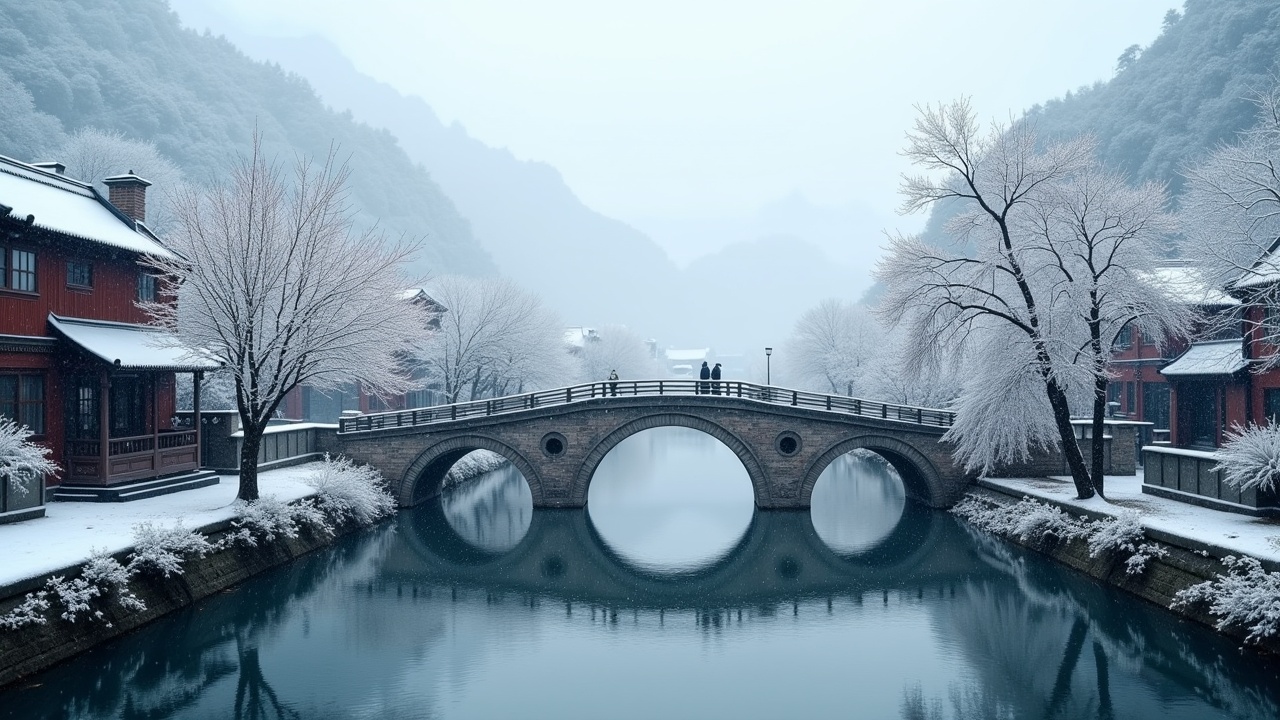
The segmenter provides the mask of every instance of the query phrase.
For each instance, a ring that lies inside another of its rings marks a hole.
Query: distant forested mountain
[[[0,153],[26,160],[48,159],[73,131],[88,127],[118,131],[131,138],[153,142],[161,153],[180,167],[189,181],[204,182],[222,175],[237,152],[247,151],[255,126],[261,130],[267,150],[288,164],[296,154],[323,156],[335,141],[352,166],[351,198],[361,222],[378,222],[385,231],[426,237],[419,271],[480,274],[494,272],[493,262],[473,237],[468,223],[423,168],[408,157],[388,131],[374,129],[327,108],[306,81],[275,66],[253,61],[226,40],[185,30],[164,0],[62,0],[56,1],[0,0]]]
[[[1033,122],[1042,138],[1049,139],[1092,133],[1098,140],[1100,158],[1109,166],[1124,173],[1133,181],[1166,181],[1175,200],[1184,186],[1180,171],[1209,150],[1255,123],[1256,109],[1247,99],[1255,89],[1266,87],[1280,80],[1280,3],[1275,0],[1186,0],[1183,11],[1169,10],[1161,34],[1146,48],[1132,46],[1117,60],[1117,74],[1111,80],[1083,88],[1027,110],[1024,121]],[[931,215],[925,236],[940,240],[947,213],[939,209]]]

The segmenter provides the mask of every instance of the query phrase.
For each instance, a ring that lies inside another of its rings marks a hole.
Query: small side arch
[[[543,496],[541,479],[534,467],[517,451],[505,443],[484,435],[462,435],[443,440],[422,451],[408,467],[401,479],[397,499],[400,507],[411,507],[438,495],[445,476],[450,468],[459,460],[472,451],[481,449],[491,451],[503,456],[519,470],[529,485],[534,507],[540,506]]]
[[[599,465],[610,450],[627,438],[644,430],[662,427],[685,427],[703,432],[720,441],[736,455],[746,470],[752,485],[757,505],[767,504],[771,496],[764,468],[750,447],[736,435],[718,424],[699,417],[677,413],[656,413],[629,422],[611,432],[596,444],[586,456],[575,478],[570,496],[577,499],[580,505],[585,505],[590,483]]]
[[[802,506],[810,506],[814,486],[824,470],[839,457],[857,449],[864,449],[876,452],[891,464],[902,479],[907,496],[932,507],[943,507],[948,496],[946,487],[935,465],[924,455],[908,443],[888,436],[863,435],[837,442],[810,462],[804,473],[800,491]]]

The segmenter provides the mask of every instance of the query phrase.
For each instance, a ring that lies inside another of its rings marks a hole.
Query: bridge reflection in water
[[[351,538],[171,617],[0,692],[0,718],[447,717],[648,717],[1157,718],[1161,720],[1280,717],[1280,684],[1275,663],[1021,549],[973,532],[946,514],[895,501],[893,485],[877,478],[878,465],[864,459],[849,462],[861,475],[853,486],[828,488],[837,501],[812,510],[757,512],[727,550],[680,572],[661,572],[610,547],[585,510],[529,510],[518,497],[520,476],[499,472],[461,489],[442,504],[403,512],[394,523]],[[868,516],[855,532],[847,524],[862,502],[902,510],[892,524]]]

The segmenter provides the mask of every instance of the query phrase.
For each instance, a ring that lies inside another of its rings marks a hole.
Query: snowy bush
[[[12,491],[25,496],[28,492],[27,481],[57,472],[60,466],[48,459],[49,448],[26,441],[31,434],[27,427],[19,425],[9,418],[0,418],[0,478],[7,482]]]
[[[1003,536],[1015,536],[1024,541],[1030,538],[1051,535],[1064,540],[1084,536],[1087,532],[1087,526],[1056,507],[1025,497],[1016,504],[1008,506],[981,499],[971,495],[955,505],[951,511],[984,531]]]
[[[332,534],[333,528],[324,514],[310,500],[289,504],[272,495],[264,495],[254,502],[237,502],[237,518],[230,523],[235,530],[222,539],[223,545],[241,544],[256,547],[259,540],[272,541],[279,537],[293,539],[297,538],[302,527],[309,524],[328,534]]]
[[[468,454],[455,463],[453,467],[447,472],[443,483],[443,487],[451,487],[460,483],[500,468],[509,462],[503,455],[487,450],[477,450]],[[872,454],[873,457],[879,458],[880,456]]]
[[[1121,552],[1129,554],[1126,560],[1126,574],[1130,575],[1139,574],[1145,570],[1147,562],[1153,557],[1163,557],[1167,555],[1167,550],[1159,544],[1144,542],[1146,535],[1138,512],[1134,510],[1124,510],[1116,517],[1096,521],[1089,525],[1088,543],[1090,550],[1090,557],[1095,557],[1108,552]]]
[[[185,529],[180,519],[172,528],[158,528],[148,522],[133,526],[134,550],[130,557],[128,569],[130,574],[148,570],[159,572],[168,577],[172,574],[183,574],[182,565],[187,555],[202,557],[215,549],[202,533]]]
[[[1255,488],[1270,492],[1280,486],[1280,424],[1269,424],[1261,426],[1251,424],[1246,427],[1234,426],[1228,433],[1224,445],[1218,452],[1219,463],[1213,470],[1223,472],[1223,480],[1229,484],[1244,490]]]
[[[327,453],[318,470],[303,481],[317,490],[315,506],[329,517],[339,521],[351,519],[362,525],[368,525],[393,513],[395,509],[395,500],[386,489],[381,473],[367,465],[358,466],[345,457],[331,458]]]
[[[43,625],[47,623],[44,613],[50,607],[47,590],[40,590],[29,594],[25,597],[23,603],[8,613],[0,616],[0,629],[12,630],[33,624]]]
[[[1256,558],[1228,556],[1223,559],[1229,573],[1192,586],[1178,592],[1171,607],[1177,609],[1200,603],[1209,603],[1209,613],[1219,618],[1216,626],[1219,630],[1231,626],[1249,629],[1247,640],[1255,642],[1274,635],[1280,630],[1280,573],[1265,571]]]

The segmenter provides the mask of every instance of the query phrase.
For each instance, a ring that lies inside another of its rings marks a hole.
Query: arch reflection
[[[889,463],[867,451],[856,451],[836,459],[824,471],[815,484],[810,512],[815,530],[824,543],[838,554],[847,556],[860,554],[875,547],[889,537],[901,520],[906,504],[906,492],[900,477]]]
[[[646,573],[682,576],[717,564],[741,543],[754,516],[754,495],[750,478],[740,459],[726,446],[708,434],[685,427],[662,427],[644,430],[628,437],[611,449],[594,472],[588,491],[587,511],[595,533],[616,555]]]
[[[532,496],[524,476],[513,466],[508,465],[467,480],[441,494],[441,506],[444,519],[460,540],[483,553],[501,553],[513,549],[528,531],[533,511]]]

